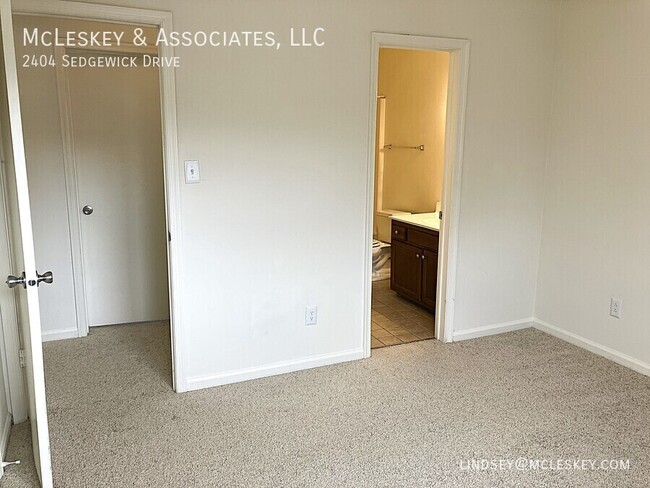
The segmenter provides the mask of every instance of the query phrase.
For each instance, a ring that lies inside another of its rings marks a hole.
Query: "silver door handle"
[[[6,282],[9,288],[13,288],[18,285],[22,285],[24,289],[25,287],[26,289],[26,280],[25,273],[23,272],[20,277],[18,277],[11,275],[8,276]]]
[[[85,205],[82,209],[83,214],[86,215],[90,215],[92,214],[94,210],[92,206],[90,205]]]
[[[8,276],[6,282],[9,288],[14,288],[15,286],[22,285],[24,289],[27,287],[27,283],[25,273],[23,272],[20,277],[18,277],[11,275]],[[39,275],[37,271],[37,281],[30,280],[29,285],[32,286],[36,285],[39,286],[41,282],[49,284],[53,283],[53,273],[50,271],[48,271]]]
[[[52,271],[48,271],[39,275],[37,271],[37,286],[39,286],[41,282],[42,283],[50,284],[53,283],[53,275]]]

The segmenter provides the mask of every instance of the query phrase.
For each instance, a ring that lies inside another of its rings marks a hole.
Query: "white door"
[[[43,487],[52,487],[52,478],[44,376],[38,289],[39,279],[36,268],[26,167],[19,97],[10,0],[0,0],[0,18],[2,35],[4,76],[2,76],[0,123],[7,167],[7,195],[8,209],[12,238],[12,258],[15,278],[13,281],[18,310],[19,321],[25,354],[26,378],[29,401],[29,408],[35,464]],[[11,282],[13,277],[6,279]]]
[[[81,239],[89,326],[128,323],[168,319],[169,313],[167,270],[167,237],[164,201],[163,166],[159,74],[156,68],[74,68],[67,71],[80,207]]]

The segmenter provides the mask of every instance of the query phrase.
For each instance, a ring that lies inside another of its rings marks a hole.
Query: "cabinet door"
[[[416,301],[420,301],[421,294],[422,254],[422,250],[416,247],[397,241],[393,240],[391,244],[391,288],[399,294]]]
[[[438,258],[438,253],[436,252],[424,250],[423,252],[422,285],[422,303],[433,311],[435,309],[436,299],[437,278]]]

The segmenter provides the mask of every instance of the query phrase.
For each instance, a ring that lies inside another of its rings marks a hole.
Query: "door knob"
[[[82,208],[82,213],[83,211],[84,215],[90,215],[92,214],[94,210],[92,206],[90,205],[86,205]]]
[[[41,282],[42,283],[50,284],[53,283],[53,275],[52,271],[48,271],[41,274],[37,274],[37,286],[39,286]]]
[[[26,289],[26,282],[25,273],[23,272],[20,277],[18,277],[11,275],[8,276],[6,282],[9,288],[13,288],[18,285],[22,285],[24,289],[25,287]]]
[[[23,272],[20,277],[18,277],[11,275],[8,276],[6,282],[9,288],[13,288],[16,286],[21,285],[26,289],[28,283],[30,286],[38,285],[37,286],[41,283],[45,283],[49,284],[53,283],[53,273],[50,271],[48,271],[39,275],[37,271],[37,281],[31,280],[27,283],[25,273]]]

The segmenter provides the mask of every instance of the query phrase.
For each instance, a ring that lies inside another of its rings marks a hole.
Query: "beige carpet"
[[[529,330],[447,345],[432,340],[375,350],[372,359],[179,395],[170,390],[168,329],[163,323],[101,328],[87,338],[45,344],[45,357],[55,484],[59,487],[425,487],[438,486],[471,487],[519,486],[532,487],[646,487],[650,478],[650,379],[537,331]],[[545,460],[602,459],[630,459],[630,470],[467,470],[460,467],[470,459],[515,459],[520,457]],[[25,447],[29,445],[29,430],[19,425],[11,435],[8,459],[22,458],[25,464],[8,468],[2,487],[34,486]]]

